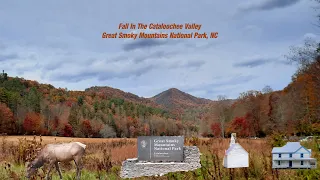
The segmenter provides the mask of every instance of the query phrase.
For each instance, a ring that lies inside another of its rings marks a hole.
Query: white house
[[[227,168],[234,168],[249,167],[249,155],[247,151],[238,143],[235,142],[236,138],[236,134],[232,132],[230,146],[226,151],[225,154],[223,161],[223,166]]]
[[[300,168],[298,169],[307,168],[316,168],[317,164],[316,165],[316,160],[315,158],[311,158],[311,149],[307,149],[299,144],[301,143],[299,142],[287,142],[287,144],[282,147],[274,147],[272,151],[272,168]]]

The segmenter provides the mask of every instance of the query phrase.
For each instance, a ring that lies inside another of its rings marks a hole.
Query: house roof
[[[307,150],[307,151],[311,153],[309,150],[300,145],[300,142],[287,142],[287,144],[282,147],[275,147],[272,149],[272,153],[294,153],[300,149],[303,148]]]
[[[289,160],[294,161],[309,160],[317,160],[314,158],[281,158],[277,159],[272,159],[274,160],[281,161],[285,161]]]
[[[236,144],[232,144],[227,150],[225,154],[227,155],[231,153],[232,152],[238,151],[237,152],[241,151],[246,153],[247,154],[249,153],[238,143],[234,143]]]

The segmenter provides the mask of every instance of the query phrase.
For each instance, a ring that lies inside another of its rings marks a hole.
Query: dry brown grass
[[[83,165],[84,169],[95,172],[110,172],[112,167],[120,167],[122,162],[123,161],[128,158],[132,158],[137,156],[136,139],[116,138],[112,138],[108,139],[104,138],[70,138],[66,137],[30,136],[0,136],[0,165],[4,165],[5,162],[9,162],[16,165],[22,164],[35,158],[37,152],[47,144],[51,143],[74,142],[78,141],[83,143],[87,145],[85,157],[83,159]],[[75,168],[72,161],[65,163],[61,163],[61,169],[69,171]],[[119,168],[118,168],[114,171],[119,171]]]
[[[81,138],[63,137],[41,136],[43,146],[50,143],[74,142],[79,142],[83,143],[87,145],[86,153],[88,157],[102,157],[103,151],[104,150],[110,151],[111,155],[111,160],[113,164],[120,165],[122,161],[128,158],[132,158],[137,156],[137,150],[136,143],[137,139],[133,138]],[[24,139],[28,141],[32,141],[36,137],[36,141],[40,142],[40,137],[30,136],[5,136],[5,147],[9,144],[15,146],[19,144],[19,140]],[[2,148],[2,143],[0,143],[0,148]]]
[[[42,140],[44,144],[52,143],[69,142],[71,141],[76,142],[74,141],[85,143],[105,143],[120,140],[124,140],[124,138],[82,138],[64,137],[45,136],[42,136]],[[34,136],[6,136],[6,140],[8,143],[12,142],[15,144],[17,144],[21,138],[25,138],[28,140],[33,140]],[[136,139],[134,138],[125,138],[125,140],[129,141],[136,142]],[[35,138],[38,140],[41,138],[38,136]]]
[[[103,173],[108,173],[119,174],[120,167],[122,162],[127,159],[137,157],[137,139],[117,138],[104,139],[102,138],[78,138],[54,137],[14,136],[4,136],[0,138],[0,166],[4,161],[12,163],[21,164],[26,160],[22,158],[30,157],[34,157],[34,153],[39,147],[43,147],[45,144],[78,141],[87,144],[86,154],[83,159],[84,163],[84,169],[96,174],[103,179]],[[269,139],[236,139],[249,153],[249,168],[242,168],[230,170],[223,167],[222,164],[225,151],[229,146],[230,139],[214,138],[189,138],[185,140],[185,145],[197,145],[203,155],[201,174],[204,179],[249,179],[288,179],[298,177],[295,170],[276,171],[271,168],[271,153],[272,147]],[[74,166],[71,161],[70,163],[61,163],[61,168],[67,171],[74,170]],[[187,179],[194,179],[197,175],[192,172],[182,175]],[[313,149],[314,157],[319,156],[317,150]],[[174,177],[169,175],[167,179],[177,179]],[[156,179],[166,179],[164,176]],[[151,177],[148,179],[155,179]],[[13,174],[14,172],[9,172]]]

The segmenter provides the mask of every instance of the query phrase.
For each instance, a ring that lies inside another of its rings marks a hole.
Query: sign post
[[[137,141],[138,149],[138,160],[141,161],[146,161],[153,162],[151,161],[160,162],[158,161],[165,162],[182,162],[183,160],[183,155],[184,137],[182,136],[139,136]]]

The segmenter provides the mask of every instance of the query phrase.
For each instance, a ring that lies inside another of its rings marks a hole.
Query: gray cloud
[[[124,55],[119,55],[121,56],[117,56],[112,58],[107,58],[107,61],[112,62],[118,62],[127,60],[131,57]]]
[[[128,70],[120,72],[103,72],[99,73],[98,78],[98,80],[107,80],[115,78],[124,78],[135,77],[139,77],[145,74],[153,69],[155,67],[152,65],[146,65],[148,66],[144,66],[133,69]]]
[[[4,44],[0,42],[0,49],[2,50],[7,48],[5,44],[4,46]]]
[[[47,64],[46,63],[43,67],[44,70],[52,71],[50,70],[55,70],[63,66],[62,62],[56,61],[55,62],[51,62]]]
[[[94,77],[98,74],[94,72],[80,72],[82,73],[72,74],[67,74],[57,73],[52,76],[49,77],[49,80],[56,81],[73,82],[73,83],[75,82],[79,82],[83,80],[89,79]]]
[[[121,78],[138,77],[148,72],[154,68],[154,66],[152,65],[144,65],[146,66],[142,66],[133,68],[129,68],[122,70],[117,70],[112,68],[106,69],[101,68],[99,69],[92,67],[90,67],[74,72],[63,71],[65,72],[59,71],[53,72],[49,77],[48,79],[53,81],[74,82],[72,83],[78,82],[92,78],[97,79],[100,81],[108,80],[117,78]]]
[[[165,40],[161,40],[149,38],[145,39],[140,39],[134,40],[123,45],[123,50],[128,51],[134,50],[136,49],[140,49],[151,48],[155,46],[160,46],[169,43],[169,41]]]
[[[234,64],[233,67],[247,67],[251,68],[256,67],[272,62],[272,60],[266,59],[253,59],[255,60],[251,60],[243,62],[239,62]]]
[[[199,61],[188,62],[185,67],[199,67],[205,64],[207,62],[203,60],[199,60]]]
[[[194,87],[185,89],[184,90],[189,92],[201,90],[206,90],[208,93],[216,91],[215,88],[222,87],[228,85],[236,85],[245,83],[257,78],[259,77],[252,75],[246,75],[238,74],[240,75],[236,75],[229,79],[224,80],[219,82],[210,83],[208,84],[198,85]],[[217,79],[218,82],[220,78],[221,79],[225,77],[223,77],[218,76],[214,78]]]
[[[135,64],[143,63],[148,60],[151,59],[163,59],[163,58],[167,59],[175,57],[177,55],[181,54],[182,52],[178,50],[171,50],[171,51],[167,49],[162,50],[163,49],[154,51],[139,52],[141,53],[135,52],[128,52],[126,51],[114,57],[110,57],[106,59],[106,61],[111,62],[124,62],[128,60],[132,60]]]
[[[283,64],[287,65],[288,63],[282,60],[276,59],[272,59],[256,58],[258,59],[247,60],[249,61],[240,62],[233,64],[233,67],[247,67],[252,68],[260,66],[271,63]]]
[[[51,61],[42,62],[42,68],[45,70],[49,71],[56,70],[60,68],[68,68],[78,65],[87,67],[91,65],[96,61],[97,61],[97,58],[92,58],[94,57],[88,58],[81,58],[81,54],[80,56],[78,56],[71,54],[62,54],[62,56],[58,56],[58,53],[54,54],[57,56],[55,60]],[[67,66],[65,65],[68,64]]]
[[[231,85],[235,85],[245,83],[257,78],[257,76],[251,75],[245,75],[239,74],[241,75],[234,76],[234,77],[230,79],[219,83],[215,83],[211,84],[211,87],[218,86]]]
[[[265,10],[270,10],[278,8],[284,8],[290,6],[291,6],[297,3],[302,0],[266,0],[262,1],[255,1],[255,3],[245,4],[239,8],[241,9],[239,10],[246,11]],[[251,0],[250,2],[252,2]]]
[[[47,45],[47,47],[55,49],[68,49],[70,47],[67,43],[61,42],[49,42]]]
[[[149,54],[142,55],[135,58],[134,59],[133,61],[136,63],[140,63],[148,59],[157,58],[157,59],[162,58],[170,58],[179,53],[176,51],[171,51],[171,52],[159,50],[159,51],[154,52]]]
[[[39,63],[38,62],[34,63],[31,63],[31,62],[27,64],[22,65],[24,66],[20,66],[18,65],[22,63],[20,62],[19,62],[14,65],[16,70],[19,75],[22,75],[27,72],[33,71],[37,69],[41,69],[41,67]]]
[[[19,58],[18,54],[16,53],[11,53],[13,54],[4,55],[0,55],[0,61],[3,61],[15,59]]]
[[[187,63],[181,65],[178,67],[187,68],[199,68],[207,62],[203,60],[196,60],[196,61],[194,60],[192,61],[187,61]]]

